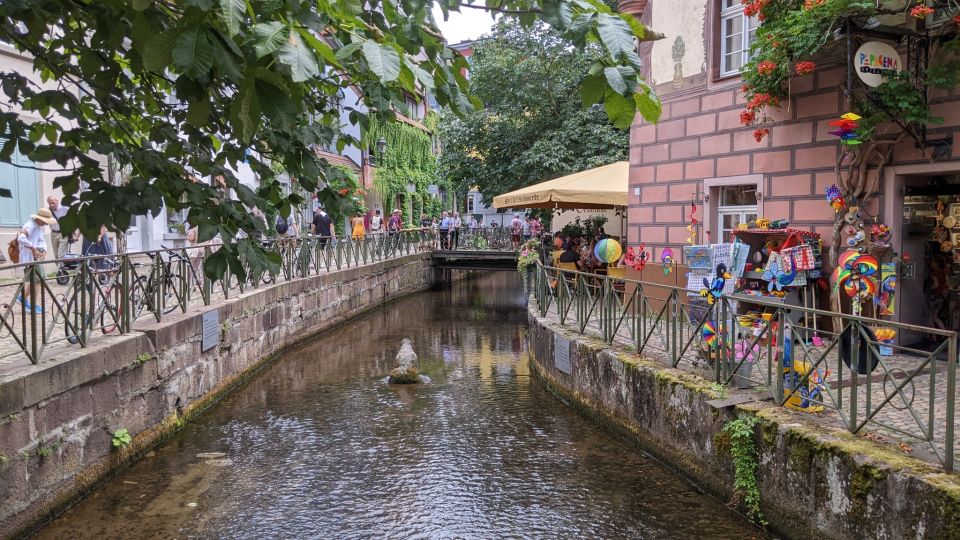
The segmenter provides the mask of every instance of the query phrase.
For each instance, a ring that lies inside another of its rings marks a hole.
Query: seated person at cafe
[[[575,263],[578,269],[581,269],[583,265],[580,255],[577,250],[577,245],[576,241],[571,241],[566,244],[564,252],[559,256],[559,262],[564,263]]]

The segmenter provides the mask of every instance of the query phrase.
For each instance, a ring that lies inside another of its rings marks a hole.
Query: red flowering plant
[[[909,0],[905,7],[894,8],[874,0],[744,0],[744,12],[762,19],[751,47],[751,60],[741,69],[743,97],[746,105],[740,116],[741,123],[752,128],[755,141],[762,142],[769,136],[771,119],[770,108],[790,101],[791,77],[815,74],[819,68],[813,60],[820,55],[843,59],[843,52],[834,43],[835,30],[844,28],[848,21],[861,22],[875,16],[902,14],[908,16],[905,31],[912,32],[912,16],[921,19],[934,13],[951,22],[937,27],[929,37],[930,63],[922,74],[907,69],[896,74],[886,74],[883,83],[876,87],[867,87],[856,78],[844,111],[857,115],[852,137],[847,137],[837,160],[837,185],[843,199],[864,205],[873,194],[867,176],[891,159],[893,147],[907,137],[925,149],[922,126],[938,123],[929,106],[929,91],[955,89],[960,83],[960,0]],[[838,254],[844,215],[838,212],[832,254]],[[861,144],[849,144],[854,139]]]

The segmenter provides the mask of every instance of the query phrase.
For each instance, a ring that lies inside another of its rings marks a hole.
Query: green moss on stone
[[[714,454],[718,457],[725,457],[730,455],[730,435],[724,431],[714,432],[712,437]]]
[[[864,498],[875,489],[876,485],[885,481],[887,475],[886,471],[868,464],[861,464],[863,465],[853,467],[853,472],[850,487],[850,493],[852,498]]]

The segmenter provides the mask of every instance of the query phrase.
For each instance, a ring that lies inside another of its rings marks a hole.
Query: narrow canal
[[[39,538],[665,538],[751,538],[760,534],[718,501],[701,494],[688,483],[579,416],[547,392],[529,370],[524,299],[515,273],[494,272],[438,290],[403,299],[292,351],[155,450],[38,533]],[[412,387],[394,387],[383,382],[403,337],[411,337],[431,383]]]

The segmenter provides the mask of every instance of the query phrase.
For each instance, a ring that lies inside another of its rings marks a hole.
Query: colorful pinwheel
[[[838,213],[846,207],[846,203],[838,186],[834,184],[826,188],[826,197],[831,206],[833,207],[836,213]]]
[[[635,270],[642,271],[645,267],[648,255],[642,242],[639,248],[639,253],[634,251],[633,247],[628,247],[624,256],[624,265],[631,267]]]
[[[706,321],[703,326],[702,331],[702,336],[703,340],[707,345],[711,347],[715,346],[717,339],[717,334],[718,334],[716,326],[713,321]]]
[[[873,298],[878,292],[878,283],[876,277],[879,271],[879,263],[875,257],[852,250],[848,250],[840,255],[837,267],[833,270],[834,293],[841,287],[850,298]]]

